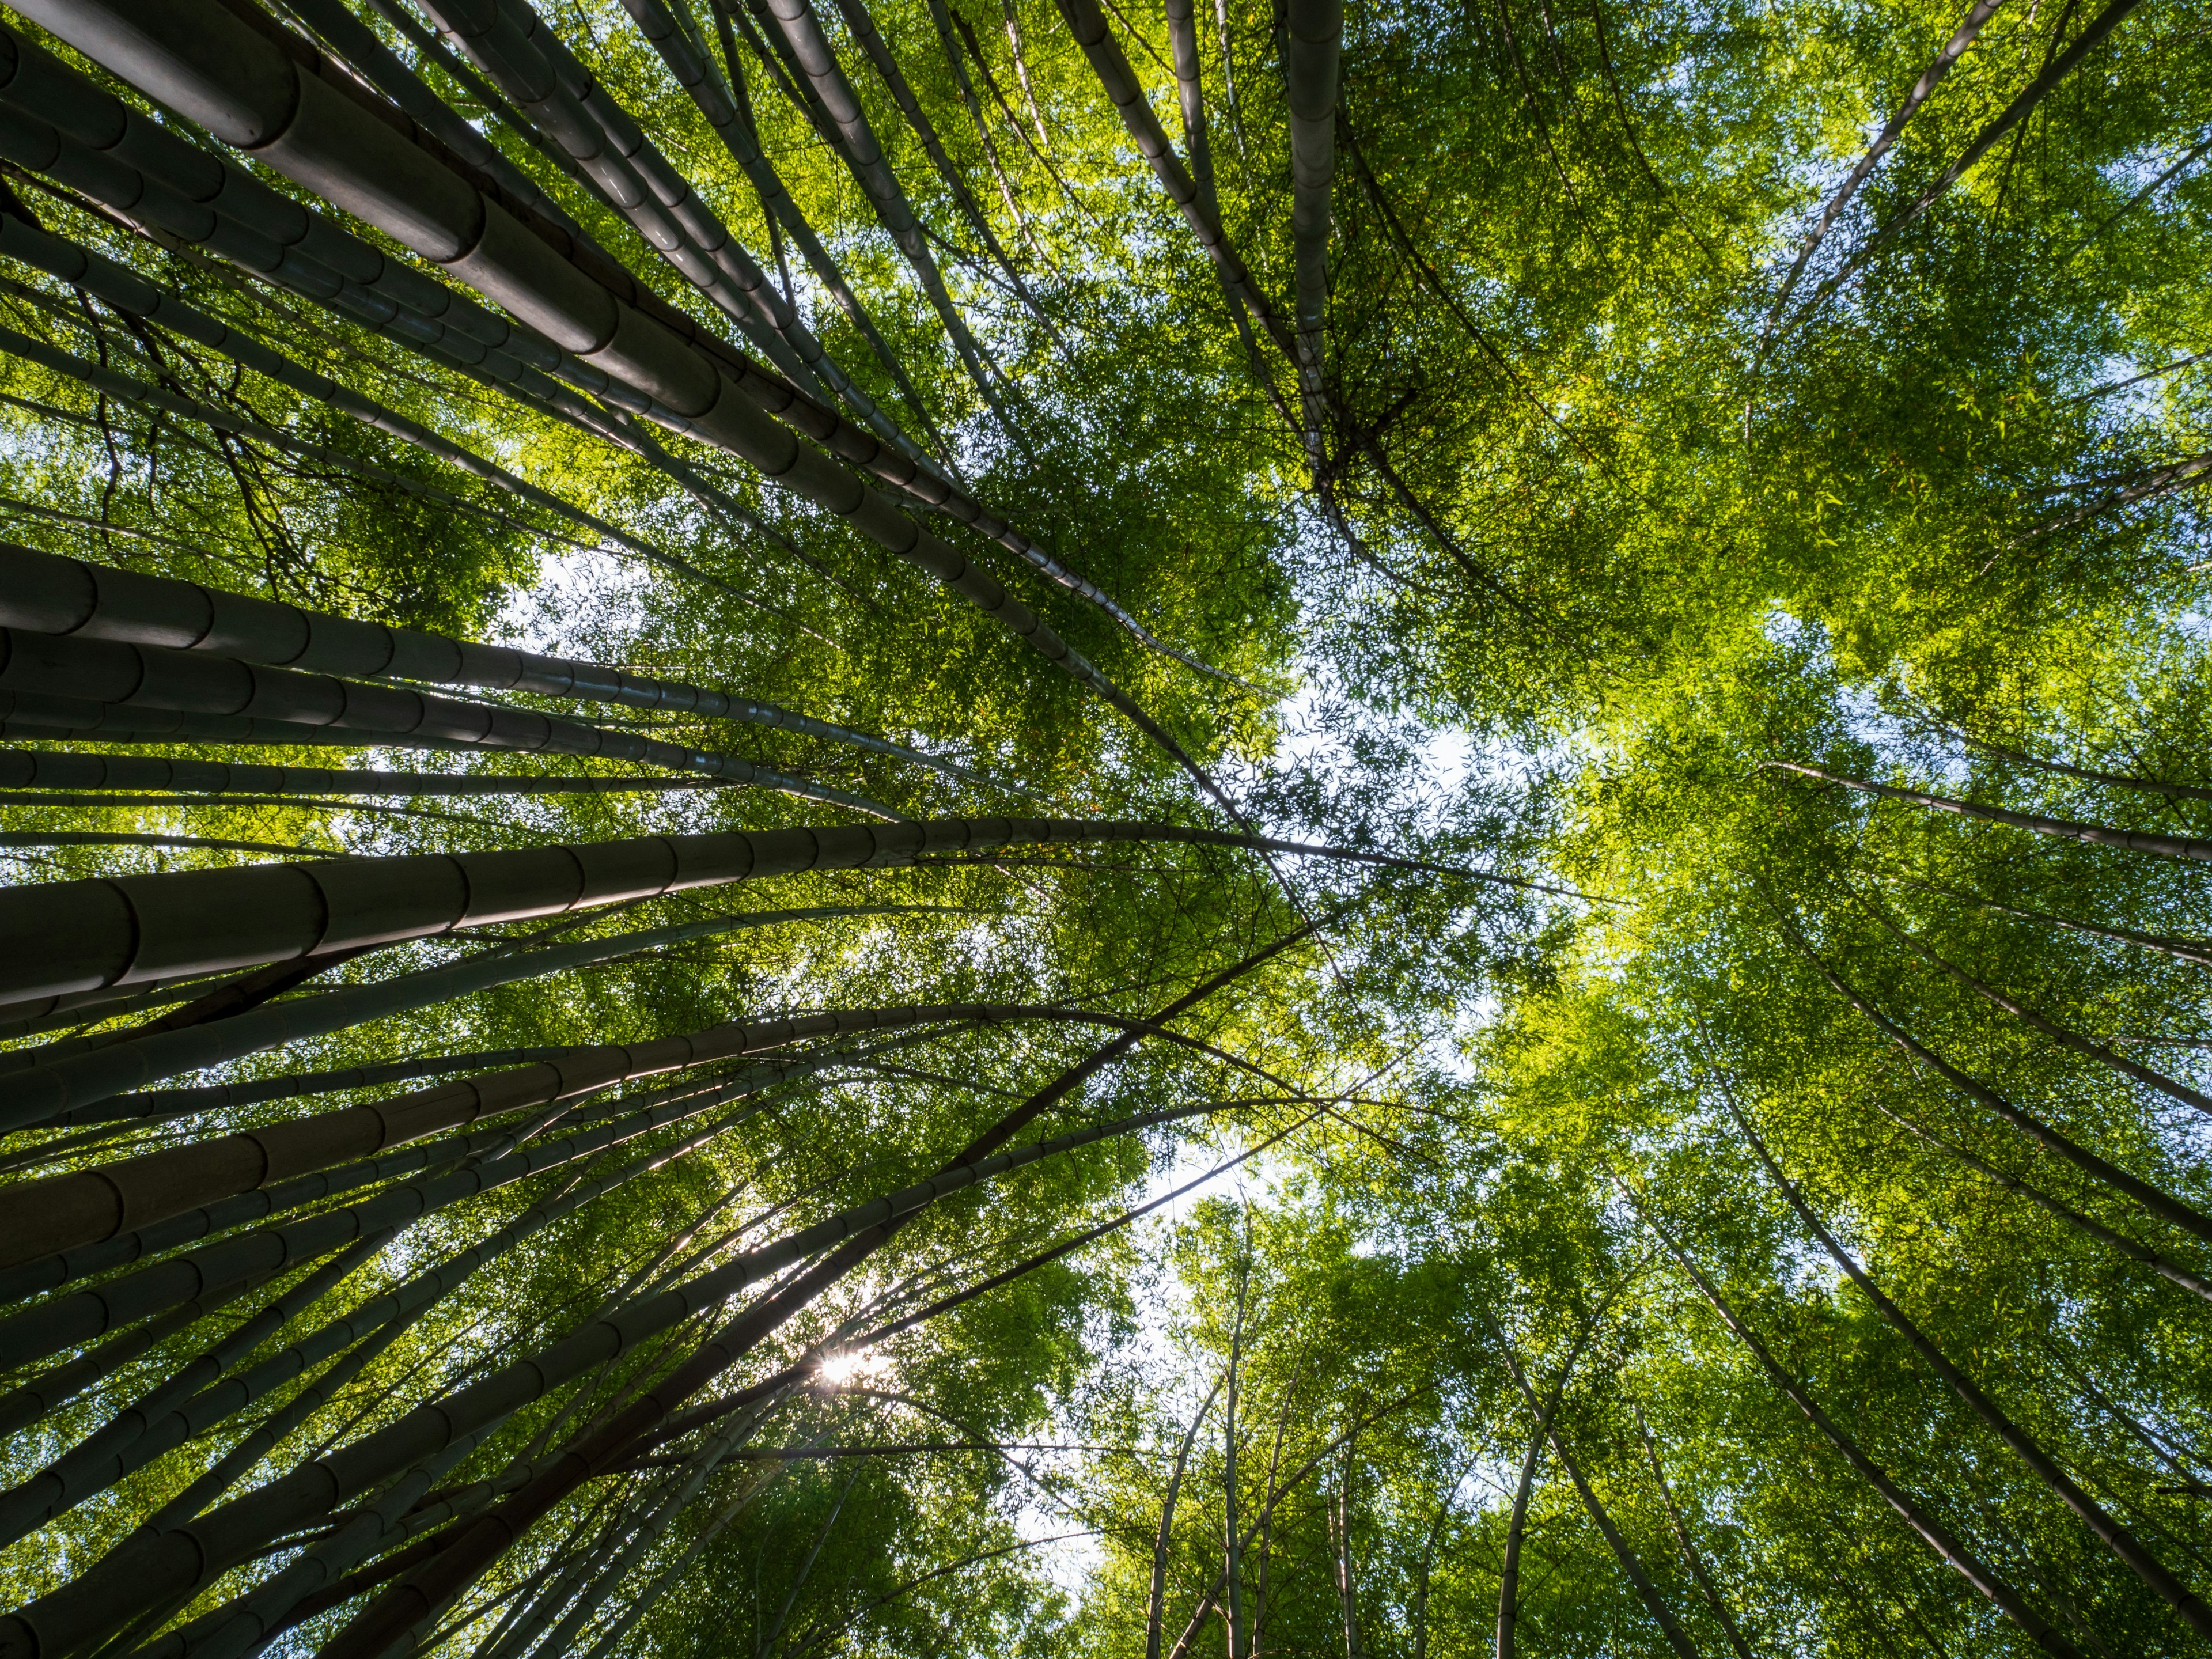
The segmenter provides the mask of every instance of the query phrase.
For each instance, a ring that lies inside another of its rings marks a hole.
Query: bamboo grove
[[[16,0],[0,33],[0,1656],[2139,1656],[2212,1646],[2211,630],[2207,617],[2212,86],[2198,1],[1415,0]]]

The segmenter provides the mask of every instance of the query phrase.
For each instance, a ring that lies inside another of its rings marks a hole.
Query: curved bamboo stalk
[[[2109,826],[2012,811],[1922,792],[1858,780],[1800,763],[1771,761],[1761,763],[1763,768],[1788,771],[1831,782],[1865,793],[1963,815],[2046,835],[2178,859],[2212,862],[2212,841],[2125,830]]]
[[[141,732],[163,729],[219,741],[284,743],[296,732],[316,733],[326,740],[364,745],[434,742],[441,748],[580,755],[655,764],[812,798],[890,819],[902,815],[879,803],[731,756],[494,703],[466,701],[288,668],[252,665],[210,653],[0,629],[0,679],[11,702],[10,722],[27,726],[44,719],[70,732],[97,731],[110,722]]]
[[[260,665],[367,678],[395,678],[588,701],[741,721],[845,744],[920,764],[964,782],[983,783],[979,775],[908,747],[750,698],[588,662],[372,623],[208,587],[174,578],[143,574],[0,543],[0,626],[82,638],[217,653]]]
[[[1615,1174],[1616,1187],[1769,1377],[1825,1438],[1942,1561],[2023,1630],[2036,1644],[2056,1659],[2082,1659],[2082,1656],[2017,1590],[1957,1540],[1913,1499],[1842,1430],[1778,1362],[1759,1335],[1744,1322],[1718,1288],[1659,1224],[1635,1192]]]

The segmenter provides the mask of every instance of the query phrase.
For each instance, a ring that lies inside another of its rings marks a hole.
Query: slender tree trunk
[[[1346,1442],[1344,1467],[1336,1509],[1336,1568],[1344,1645],[1345,1659],[1363,1659],[1352,1533],[1352,1504],[1353,1468],[1351,1441]]]
[[[1249,1279],[1240,1279],[1237,1305],[1227,1366],[1224,1407],[1223,1487],[1224,1522],[1223,1580],[1225,1589],[1227,1659],[1247,1659],[1248,1649],[1243,1601],[1242,1542],[1238,1532],[1238,1482],[1237,1442],[1242,1335]]]
[[[1742,1322],[1722,1293],[1661,1227],[1633,1191],[1615,1176],[1620,1191],[1729,1328],[1745,1346],[1773,1382],[1818,1431],[1942,1561],[2020,1626],[2038,1646],[2057,1659],[2083,1659],[2078,1651],[2008,1583],[1968,1550],[1900,1488],[1822,1409],[1778,1362],[1758,1335]]]
[[[1860,896],[1860,902],[1883,927],[1913,953],[1955,981],[2072,1052],[2088,1057],[2208,1115],[2212,1115],[2212,1097],[2109,1049],[2002,993],[1943,958],[1916,937],[1898,926],[1883,910]]]
[[[1557,1425],[1556,1390],[1545,1428],[1552,1450],[1569,1476],[1585,1510],[1646,1608],[1680,1659],[1699,1659],[1698,1649],[1692,1643],[1566,1448]],[[1541,1419],[1546,1418],[1545,1402],[1540,1401],[1509,1345],[1502,1348],[1510,1373],[1528,1407]],[[1501,1604],[1500,1634],[1506,1629]]]
[[[1790,939],[1828,983],[1903,1051],[1921,1060],[1955,1087],[2038,1142],[2166,1222],[2208,1242],[2212,1242],[2212,1219],[2157,1186],[2137,1178],[2087,1150],[1917,1042],[1857,993],[1815,955],[1778,909],[1776,913]]]
[[[2153,950],[2201,966],[2212,967],[2212,941],[2140,933],[2126,929],[2094,925],[2004,903],[1902,877],[1885,874],[1881,878],[2001,914],[2033,921],[2093,937]]]
[[[2200,1636],[2212,1638],[2212,1612],[2125,1528],[2068,1476],[2033,1437],[2020,1427],[1890,1299],[1820,1220],[1796,1185],[1790,1181],[1723,1084],[1722,1091],[1732,1116],[1768,1175],[1806,1228],[1881,1316],[2038,1480],[2081,1518],[2110,1550]]]
[[[1334,132],[1343,15],[1341,0],[1286,0],[1285,75],[1290,122],[1293,187],[1291,218],[1296,276],[1297,363],[1304,398],[1309,466],[1320,472],[1326,398],[1322,385],[1323,337],[1328,299],[1328,249],[1331,224],[1331,191],[1335,171]]]
[[[1664,1472],[1657,1446],[1638,1403],[1631,1401],[1632,1411],[1664,1507],[1688,1568],[1723,1628],[1730,1646],[1740,1659],[1754,1659],[1749,1646],[1695,1544]]]
[[[1556,1387],[1539,1419],[1522,1462],[1510,1510],[1502,1564],[1495,1638],[1495,1659],[1516,1659],[1520,1563],[1525,1536],[1528,1506],[1543,1452],[1548,1443],[1552,1413],[1556,1410],[1559,1395]]]
[[[1976,0],[1966,18],[1909,91],[1826,205],[1814,229],[1804,239],[1765,320],[1762,337],[1771,336],[1809,260],[1875,167],[1888,151],[1911,118],[1972,42],[2002,0]]]
[[[2108,1246],[2198,1297],[2212,1302],[2212,1280],[2063,1205],[2045,1193],[1963,1147],[1936,1136],[1921,1126],[1871,1099],[1875,1110],[1918,1139],[1951,1156],[2006,1190],[2027,1199],[2067,1225]]]
[[[2166,857],[2212,862],[2212,841],[2148,834],[2107,826],[2010,811],[1920,792],[1865,781],[1795,762],[1769,761],[1763,765],[1820,779],[1869,794],[1971,817],[2041,834]]]
[[[1208,1393],[1182,1441],[1166,1488],[1155,1546],[1147,1607],[1146,1659],[1161,1659],[1162,1625],[1167,1565],[1176,1499],[1191,1449],[1206,1416],[1221,1391],[1225,1375]]]
[[[1788,333],[1802,325],[1832,293],[1865,265],[1896,234],[1915,221],[2009,131],[2033,111],[2044,96],[2067,77],[2090,52],[2133,9],[2138,0],[2111,0],[2111,3],[1995,118],[1991,119],[1957,159],[1907,207],[1884,224],[1805,305],[1783,331]]]

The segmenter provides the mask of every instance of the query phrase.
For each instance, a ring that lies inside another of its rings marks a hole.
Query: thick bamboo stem
[[[969,782],[981,781],[974,774],[915,750],[757,700],[581,660],[354,619],[161,576],[147,575],[0,543],[0,626],[79,638],[218,653],[252,664],[360,678],[392,678],[580,700],[736,720],[834,742],[915,763]],[[6,220],[0,218],[0,247],[4,247]]]

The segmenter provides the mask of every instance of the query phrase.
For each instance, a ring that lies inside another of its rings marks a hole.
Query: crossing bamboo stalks
[[[775,227],[789,234],[811,270],[862,335],[943,455],[951,453],[931,422],[919,393],[835,259],[798,206],[758,143],[734,62],[726,88],[661,0],[623,0],[626,9],[738,164]],[[943,464],[931,457],[830,359],[793,312],[792,344],[880,436],[933,473],[942,474]],[[727,23],[718,12],[717,21],[726,37]]]
[[[167,1237],[163,1225],[178,1217],[220,1214],[227,1199],[260,1188],[322,1197],[334,1188],[301,1182],[304,1176],[437,1133],[652,1075],[727,1060],[811,1038],[944,1025],[1030,1023],[1100,1025],[1177,1040],[1152,1023],[1087,1010],[1033,1005],[959,1003],[841,1011],[775,1020],[738,1022],[639,1044],[547,1049],[530,1062],[366,1105],[288,1121],[6,1188],[0,1223],[0,1270],[40,1263],[70,1262],[121,1234]],[[264,1044],[269,1028],[299,1018],[282,1008],[100,1050],[16,1077],[10,1086],[32,1094],[51,1094],[47,1073],[62,1073],[61,1084],[95,1096],[104,1065],[114,1074],[139,1073],[155,1065],[191,1070],[198,1053]],[[514,957],[412,976],[411,994],[430,1002],[458,983],[489,978]],[[405,981],[364,988],[367,1002],[381,1008],[398,1001]],[[308,1029],[347,1016],[317,1012],[319,1003],[346,996],[340,991],[307,1003]],[[250,1018],[259,1029],[237,1039],[223,1029]],[[179,1053],[174,1039],[197,1037],[203,1046]],[[570,962],[592,959],[581,945],[562,954]],[[61,1268],[33,1266],[33,1273],[49,1277]],[[0,1271],[0,1286],[15,1283],[15,1275]],[[219,1086],[179,1094],[220,1094]]]
[[[212,0],[177,0],[155,20],[135,19],[134,0],[104,0],[100,6],[37,0],[38,20],[106,66],[436,263],[548,335],[577,359],[641,390],[687,422],[694,436],[732,453],[948,586],[1108,701],[1170,756],[1217,800],[1226,800],[1211,778],[1152,718],[1000,585],[830,458],[811,448],[765,411],[816,413],[793,388],[763,375],[740,355],[702,337],[696,325],[625,281],[630,299],[592,279],[507,208],[369,111],[299,66]],[[863,447],[856,453],[912,471],[912,463],[840,421],[830,421]]]
[[[1843,1272],[1917,1353],[2044,1486],[2073,1511],[2108,1548],[2201,1637],[2212,1636],[2212,1612],[2122,1524],[2063,1471],[2039,1443],[2017,1425],[1887,1296],[1823,1223],[1795,1183],[1789,1180],[1743,1112],[1724,1091],[1729,1110],[1767,1174],[1803,1224]]]
[[[367,459],[299,438],[222,405],[206,404],[125,376],[37,339],[0,326],[0,348],[82,384],[96,392],[305,458],[385,489],[411,495],[460,514],[536,532],[531,526]],[[643,559],[708,586],[796,626],[786,613],[691,562],[611,526],[586,520],[585,526],[598,533],[604,528],[618,545]],[[434,440],[424,445],[450,461],[459,455],[478,460],[457,447]],[[553,509],[574,520],[577,515],[543,492],[530,494],[533,506],[553,502]],[[408,428],[427,441],[433,437],[410,422]],[[468,469],[483,477],[484,463]]]
[[[0,252],[100,297],[119,312],[167,328],[288,387],[422,451],[514,498],[647,561],[684,574],[695,574],[688,562],[536,485],[461,446],[296,362],[106,258],[44,231],[12,215],[0,215]]]
[[[2200,1239],[2212,1243],[2212,1218],[2152,1182],[2142,1180],[2085,1148],[1913,1038],[1819,957],[1778,909],[1777,915],[1788,939],[1826,982],[1901,1051],[1925,1063],[1948,1084],[1986,1108],[2036,1142],[2163,1221]]]
[[[403,60],[339,0],[282,0],[282,3],[410,118],[468,163],[491,176],[505,190],[580,240],[587,234],[520,168],[444,101]]]
[[[923,912],[929,907],[852,906],[724,916],[530,951],[482,954],[457,963],[369,984],[339,987],[308,999],[269,1004],[219,1018],[118,1041],[94,1036],[70,1039],[0,1056],[0,1121],[58,1097],[65,1102],[58,1112],[74,1112],[161,1078],[218,1066],[283,1043],[311,1038],[510,984],[757,927],[791,922]],[[0,1266],[27,1258],[12,1252],[40,1241],[37,1228],[20,1232],[0,1218]],[[64,1248],[76,1238],[57,1239],[46,1248]]]
[[[1295,366],[1300,359],[1295,337],[1267,301],[1223,227],[1217,210],[1205,200],[1181,158],[1176,155],[1096,0],[1056,0],[1061,15],[1134,142],[1172,202],[1179,209],[1219,270],[1224,281],[1288,361]]]
[[[1638,1195],[1615,1175],[1614,1184],[1731,1331],[1752,1354],[1767,1376],[1846,1462],[1913,1530],[1939,1559],[2002,1611],[2054,1659],[2083,1659],[2078,1650],[2012,1585],[1963,1545],[1845,1433],[1779,1362],[1761,1338],[1741,1317],[1722,1291],[1659,1224]]]
[[[1772,332],[1808,262],[1870,173],[1894,143],[1906,125],[1975,39],[2002,0],[1976,0],[1966,18],[1909,91],[1850,173],[1828,200],[1817,223],[1804,239],[1765,319],[1762,338]]]
[[[0,1303],[12,1303],[216,1237],[289,1210],[484,1152],[504,1143],[507,1129],[482,1129],[446,1140],[416,1143],[394,1152],[246,1191],[94,1244],[77,1247],[0,1273]]]
[[[860,45],[961,210],[962,216],[991,258],[1007,276],[1023,305],[1065,354],[1065,343],[1001,244],[956,166],[862,0],[837,0],[839,12],[853,36]]]
[[[12,29],[0,27],[0,100],[9,107],[0,124],[0,153],[34,172],[50,173],[111,208],[313,298],[343,301],[358,313],[433,343],[467,362],[514,361],[550,374],[563,368],[562,354],[548,342],[387,257],[321,213],[278,193],[243,170],[190,145],[173,131],[134,112],[111,94]]]
[[[809,267],[862,335],[899,390],[943,459],[933,459],[843,373],[792,308],[786,331],[802,356],[821,372],[873,429],[940,479],[949,477],[952,453],[932,421],[919,392],[836,262],[787,190],[761,145],[724,15],[715,14],[730,80],[715,72],[703,41],[674,19],[664,0],[624,0],[625,7],[745,173],[770,221],[771,234],[779,229],[789,234]]]
[[[260,1286],[261,1279],[244,1279],[214,1291],[205,1297],[190,1299],[157,1318],[146,1321],[69,1361],[35,1376],[0,1397],[0,1435],[9,1435],[42,1419],[72,1397],[116,1372],[158,1345]]]
[[[591,395],[736,453],[878,538],[888,500],[850,500],[850,482],[830,483],[817,456],[762,433],[732,398],[704,428],[685,410],[622,378],[623,357],[566,349],[528,325],[517,326],[380,253],[317,210],[279,196],[240,170],[189,147],[33,44],[0,26],[1,155],[58,178],[118,210],[218,254],[538,408],[551,408],[604,436],[603,427],[550,375],[556,374]],[[488,274],[499,303],[551,283],[562,291],[525,302],[516,314],[543,320],[567,305],[596,319],[571,326],[645,343],[660,364],[702,356],[712,374],[796,430],[925,505],[1007,547],[1055,583],[1104,610],[1147,647],[1218,678],[1220,672],[1157,640],[1103,594],[995,514],[898,449],[834,415],[640,288],[619,265],[576,247],[556,226],[493,189],[485,210],[503,216],[492,254],[446,263],[465,283]],[[957,551],[926,534],[917,545],[893,529],[887,544],[1060,661],[1062,642]],[[449,246],[369,181],[352,204],[404,242],[412,234]],[[1069,669],[1180,757],[1181,750],[1079,657]],[[468,225],[467,179],[454,175],[433,194]],[[403,176],[449,173],[428,150],[403,148]],[[326,134],[340,152],[308,165],[310,187],[330,182],[315,168],[362,161]],[[675,568],[773,612],[756,597],[680,562]],[[349,103],[334,111],[316,97],[326,117],[376,122],[376,114]],[[608,325],[595,289],[611,297],[615,323]],[[119,147],[159,177],[110,156]],[[567,266],[566,283],[542,258]],[[734,440],[729,426],[750,433],[749,442]],[[359,90],[343,78],[338,96]],[[387,149],[400,135],[382,131]]]
[[[0,1539],[10,1544],[144,1462],[149,1432],[166,1451],[181,1437],[161,1437],[158,1429],[180,1410],[246,1357],[378,1255],[395,1234],[388,1230],[370,1234],[343,1250],[168,1376],[46,1468],[0,1493]]]
[[[268,1395],[372,1336],[389,1340],[421,1318],[482,1267],[540,1231],[638,1177],[705,1145],[760,1109],[755,1103],[676,1141],[531,1206],[483,1241],[396,1285],[234,1376],[225,1376],[231,1364],[283,1320],[268,1321],[252,1343],[228,1337],[210,1353],[230,1357],[216,1364],[189,1366],[161,1389],[159,1405],[141,1405],[117,1420],[122,1432],[98,1431],[41,1474],[0,1496],[0,1536],[18,1536],[242,1411]],[[751,1079],[694,1093],[682,1101],[685,1118],[761,1091],[764,1084]],[[333,1283],[351,1267],[345,1255],[322,1272]],[[380,1249],[385,1237],[377,1235],[356,1249]]]
[[[251,664],[365,678],[394,678],[596,702],[737,720],[852,746],[919,764],[963,781],[982,782],[975,774],[913,749],[750,698],[583,661],[352,619],[166,577],[145,575],[0,543],[0,626],[122,643],[221,653]]]
[[[758,266],[620,105],[522,0],[489,4],[447,0],[426,8],[442,30],[519,109],[521,116],[574,164],[575,174],[601,201],[627,219],[656,252],[731,318],[799,388],[819,391],[815,374],[785,337],[791,309]]]
[[[670,1291],[623,1308],[526,1358],[182,1526],[132,1537],[64,1587],[0,1619],[0,1659],[28,1659],[84,1645],[121,1629],[140,1613],[211,1580],[268,1540],[315,1523],[342,1503],[584,1375],[606,1359],[729,1299],[747,1285],[842,1244],[862,1240],[944,1196],[1077,1147],[1216,1109],[1209,1105],[1144,1114],[979,1159],[839,1213],[739,1257]],[[555,1480],[539,1477],[492,1535],[516,1535],[511,1522],[525,1511],[539,1511],[577,1485],[580,1472],[561,1467]],[[774,1326],[743,1316],[715,1346],[718,1370],[750,1350]],[[777,1324],[806,1304],[815,1290],[801,1277],[802,1296],[771,1305]],[[434,1559],[471,1568],[477,1564],[450,1550]],[[653,1397],[649,1414],[656,1419],[668,1407]],[[630,1431],[619,1416],[610,1425]]]
[[[1031,247],[1049,268],[1058,271],[1022,210],[1010,179],[1007,175],[960,52],[945,0],[929,0],[930,10],[945,64],[950,70],[1008,212]]]
[[[1018,428],[1003,406],[982,362],[980,350],[948,291],[906,196],[806,0],[766,0],[766,9],[834,127],[841,154],[867,195],[877,215],[912,266],[971,379],[1010,435],[1018,436]]]
[[[2201,1298],[2212,1303],[2212,1280],[2150,1249],[2133,1239],[2086,1216],[1963,1146],[1930,1133],[1927,1128],[1875,1101],[1870,1103],[1877,1112],[1912,1135],[1984,1176],[2004,1191],[2020,1195],[2074,1230],[2104,1244]]]
[[[82,731],[108,724],[144,732],[161,730],[166,721],[182,735],[197,731],[217,740],[284,743],[294,730],[322,733],[362,745],[429,739],[447,748],[590,756],[659,765],[832,802],[884,818],[901,816],[878,802],[722,754],[489,702],[456,700],[398,686],[375,684],[295,669],[256,665],[211,653],[0,629],[0,688],[14,699],[9,719],[27,724],[45,716],[67,730]]]
[[[1954,161],[1904,209],[1869,237],[1835,274],[1826,280],[1779,331],[1783,337],[1795,331],[1897,234],[1918,218],[2065,78],[2133,9],[2140,0],[2112,0],[2066,48],[2048,63],[2040,73],[1986,125]]]
[[[2212,1097],[2101,1045],[1980,980],[1936,953],[1925,943],[1900,927],[1881,908],[1855,892],[1853,896],[1888,932],[1913,953],[1953,981],[2068,1049],[2094,1060],[2203,1114],[2212,1116]]]
[[[474,1152],[445,1174],[432,1171],[404,1184],[393,1184],[352,1203],[226,1238],[0,1319],[0,1350],[18,1364],[40,1358],[249,1278],[313,1260],[388,1228],[397,1228],[495,1188],[599,1152],[693,1115],[714,1088],[686,1081],[644,1096],[647,1105],[517,1150],[518,1131],[509,1128],[487,1152]],[[842,1056],[752,1066],[738,1082],[765,1087],[837,1062]],[[542,1128],[550,1114],[530,1122]]]
[[[1015,1153],[1001,1151],[1022,1128],[1133,1047],[1139,1035],[1133,1030],[1117,1036],[1000,1119],[928,1180],[762,1250],[755,1279],[832,1245],[830,1254],[776,1295],[738,1315],[710,1342],[628,1409],[572,1443],[565,1455],[440,1556],[363,1612],[331,1644],[331,1654],[364,1659],[382,1651],[398,1631],[440,1609],[511,1546],[536,1517],[585,1480],[620,1462],[631,1443],[750,1350],[760,1340],[863,1261],[934,1197],[1018,1163],[1146,1125],[1221,1109],[1212,1105],[1145,1115],[1073,1133]],[[1145,1024],[1156,1028],[1178,1017],[1313,933],[1310,924],[1272,942],[1183,994]],[[743,1267],[742,1261],[715,1271],[725,1275]]]

